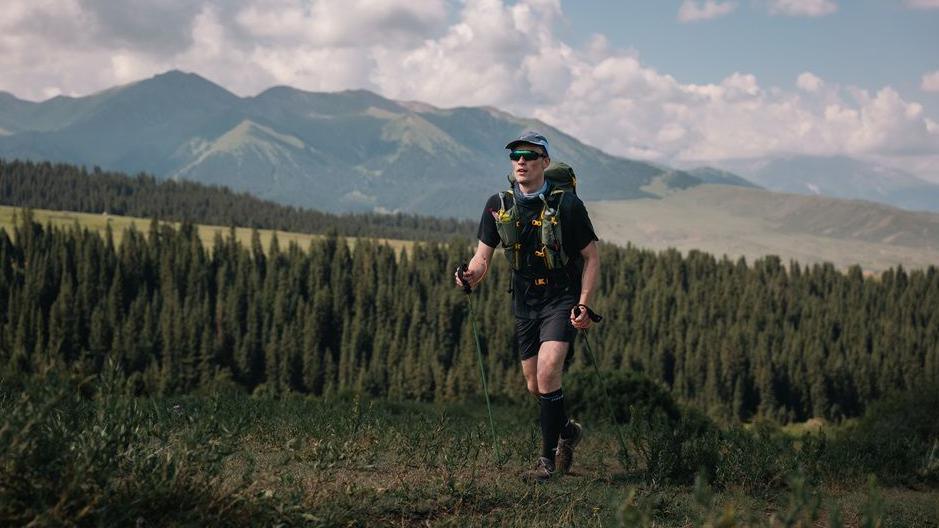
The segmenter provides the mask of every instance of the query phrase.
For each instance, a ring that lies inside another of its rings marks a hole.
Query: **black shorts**
[[[550,313],[544,317],[533,319],[516,319],[515,329],[520,359],[523,361],[537,355],[542,342],[549,341],[559,341],[573,343],[576,337],[576,330],[569,320],[570,311],[557,311]]]

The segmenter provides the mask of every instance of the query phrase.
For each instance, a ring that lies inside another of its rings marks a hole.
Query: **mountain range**
[[[671,247],[753,258],[771,253],[802,262],[833,262],[841,268],[858,263],[871,272],[893,266],[922,267],[939,261],[939,215],[905,211],[870,201],[886,202],[914,210],[938,210],[939,186],[884,167],[848,158],[794,157],[730,162],[685,170],[608,155],[547,124],[487,107],[441,109],[418,102],[393,101],[363,90],[316,94],[284,86],[274,87],[252,97],[240,97],[197,75],[172,71],[85,97],[58,97],[34,103],[0,92],[0,157],[57,161],[225,186],[281,203],[333,212],[403,212],[442,217],[477,218],[487,195],[505,187],[509,163],[502,145],[526,129],[541,129],[551,140],[552,158],[570,163],[580,175],[577,192],[589,205],[599,236],[604,240],[660,249]]]
[[[161,177],[223,185],[282,203],[335,212],[366,211],[400,211],[436,216],[477,217],[487,196],[507,185],[508,163],[503,145],[526,129],[541,129],[551,140],[551,157],[568,162],[581,174],[590,175],[579,182],[578,193],[584,200],[652,198],[647,186],[676,190],[712,181],[740,185],[752,185],[736,175],[712,169],[687,172],[609,155],[541,122],[517,117],[493,108],[440,109],[421,103],[393,101],[363,90],[315,94],[283,86],[273,87],[253,97],[239,97],[196,74],[173,71],[81,98],[61,96],[39,103],[20,100],[9,94],[0,94],[0,157],[60,161],[134,173],[142,171]]]

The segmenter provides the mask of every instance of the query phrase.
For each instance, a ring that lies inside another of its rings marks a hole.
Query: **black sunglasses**
[[[527,161],[533,161],[540,158],[546,157],[548,156],[535,151],[527,150],[514,150],[510,152],[509,157],[512,161],[518,161],[521,157]]]

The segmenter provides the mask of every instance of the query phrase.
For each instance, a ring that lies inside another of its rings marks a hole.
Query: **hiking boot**
[[[569,421],[571,426],[574,430],[573,436],[569,438],[560,437],[559,439],[555,458],[557,470],[562,474],[569,473],[573,462],[574,450],[581,440],[583,436],[583,429],[580,424],[571,419]]]
[[[555,464],[545,457],[539,457],[539,458],[534,469],[529,470],[522,475],[525,480],[531,480],[539,482],[545,482],[550,479],[555,472]]]

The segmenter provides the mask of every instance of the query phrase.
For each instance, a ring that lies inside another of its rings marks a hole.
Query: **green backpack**
[[[572,168],[564,162],[558,162],[550,165],[545,171],[545,178],[549,183],[549,195],[539,195],[544,205],[538,217],[532,220],[533,225],[540,228],[540,236],[541,248],[535,251],[535,255],[544,259],[547,270],[563,268],[568,262],[568,255],[563,251],[560,206],[566,192],[571,192],[576,195],[576,177]],[[496,217],[496,225],[505,255],[514,270],[519,270],[521,266],[521,244],[520,239],[522,226],[514,198],[515,176],[511,172],[507,177],[511,187],[507,191],[499,193],[500,207]],[[507,208],[507,197],[510,204]]]

